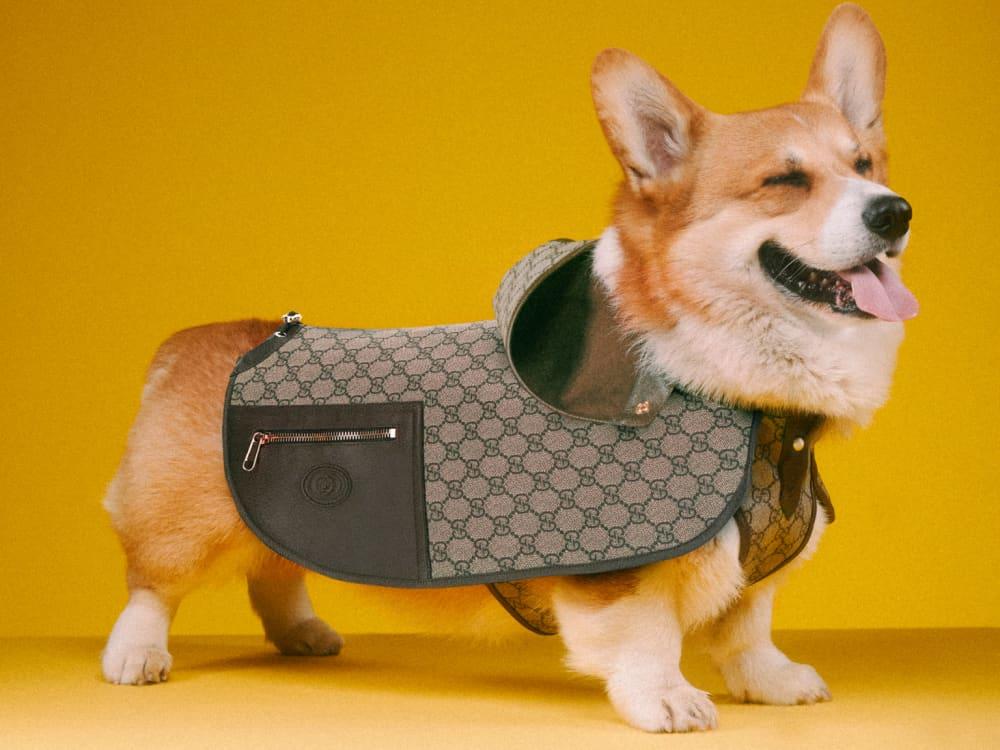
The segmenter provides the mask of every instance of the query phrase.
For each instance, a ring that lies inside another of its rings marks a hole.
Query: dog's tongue
[[[920,306],[914,296],[905,286],[894,270],[877,259],[864,264],[837,273],[851,284],[853,296],[858,308],[883,320],[890,321],[901,321],[911,319],[917,315]]]

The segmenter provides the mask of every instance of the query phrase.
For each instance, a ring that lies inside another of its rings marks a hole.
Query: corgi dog
[[[901,254],[909,239],[910,204],[888,188],[882,109],[885,69],[884,44],[870,17],[856,5],[837,6],[823,30],[801,99],[769,109],[726,115],[708,112],[638,57],[617,48],[600,53],[592,69],[592,91],[600,126],[625,175],[614,201],[613,221],[594,249],[593,272],[607,291],[623,326],[636,335],[644,369],[665,374],[691,392],[749,409],[820,415],[827,431],[865,424],[887,397],[905,320],[917,313],[916,301],[897,276]],[[227,487],[220,440],[223,397],[234,361],[274,332],[273,321],[250,320],[188,329],[169,338],[155,354],[121,464],[104,501],[127,557],[128,602],[114,626],[102,656],[103,676],[112,683],[137,685],[166,681],[172,664],[167,645],[169,624],[183,596],[205,581],[243,575],[267,639],[286,655],[333,655],[342,648],[342,638],[314,612],[300,567],[269,550],[243,523]],[[775,704],[799,704],[830,700],[830,691],[813,667],[792,661],[773,644],[769,630],[776,587],[815,550],[828,519],[819,513],[803,554],[778,573],[748,587],[739,562],[739,530],[731,519],[714,539],[683,556],[619,572],[533,579],[526,585],[555,613],[571,669],[602,679],[611,702],[626,723],[651,732],[683,732],[717,727],[717,712],[708,694],[687,682],[679,667],[684,638],[705,647],[737,700]],[[483,585],[441,589],[401,590],[365,585],[366,595],[485,633],[517,628]]]

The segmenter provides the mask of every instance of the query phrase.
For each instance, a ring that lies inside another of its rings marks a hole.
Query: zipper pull
[[[282,316],[283,325],[272,335],[284,338],[302,324],[302,315],[294,311],[289,311]]]
[[[249,446],[242,464],[243,470],[247,472],[253,471],[257,463],[261,447],[268,442],[269,436],[265,433],[258,431],[253,433]]]

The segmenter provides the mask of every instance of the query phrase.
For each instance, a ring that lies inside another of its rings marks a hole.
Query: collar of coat
[[[593,252],[597,241],[553,240],[521,259],[504,277],[493,300],[496,319],[514,372],[527,390],[550,407],[572,417],[636,427],[648,426],[662,409],[673,388],[664,378],[640,370],[635,337],[622,331],[605,287],[592,273]]]

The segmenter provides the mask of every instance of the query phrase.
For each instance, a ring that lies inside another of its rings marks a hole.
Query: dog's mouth
[[[877,318],[888,321],[902,321],[914,317],[918,311],[918,301],[904,285],[894,270],[876,258],[863,264],[839,271],[827,271],[809,266],[775,241],[769,239],[759,247],[758,256],[763,270],[779,286],[801,300],[824,306],[838,314]]]

